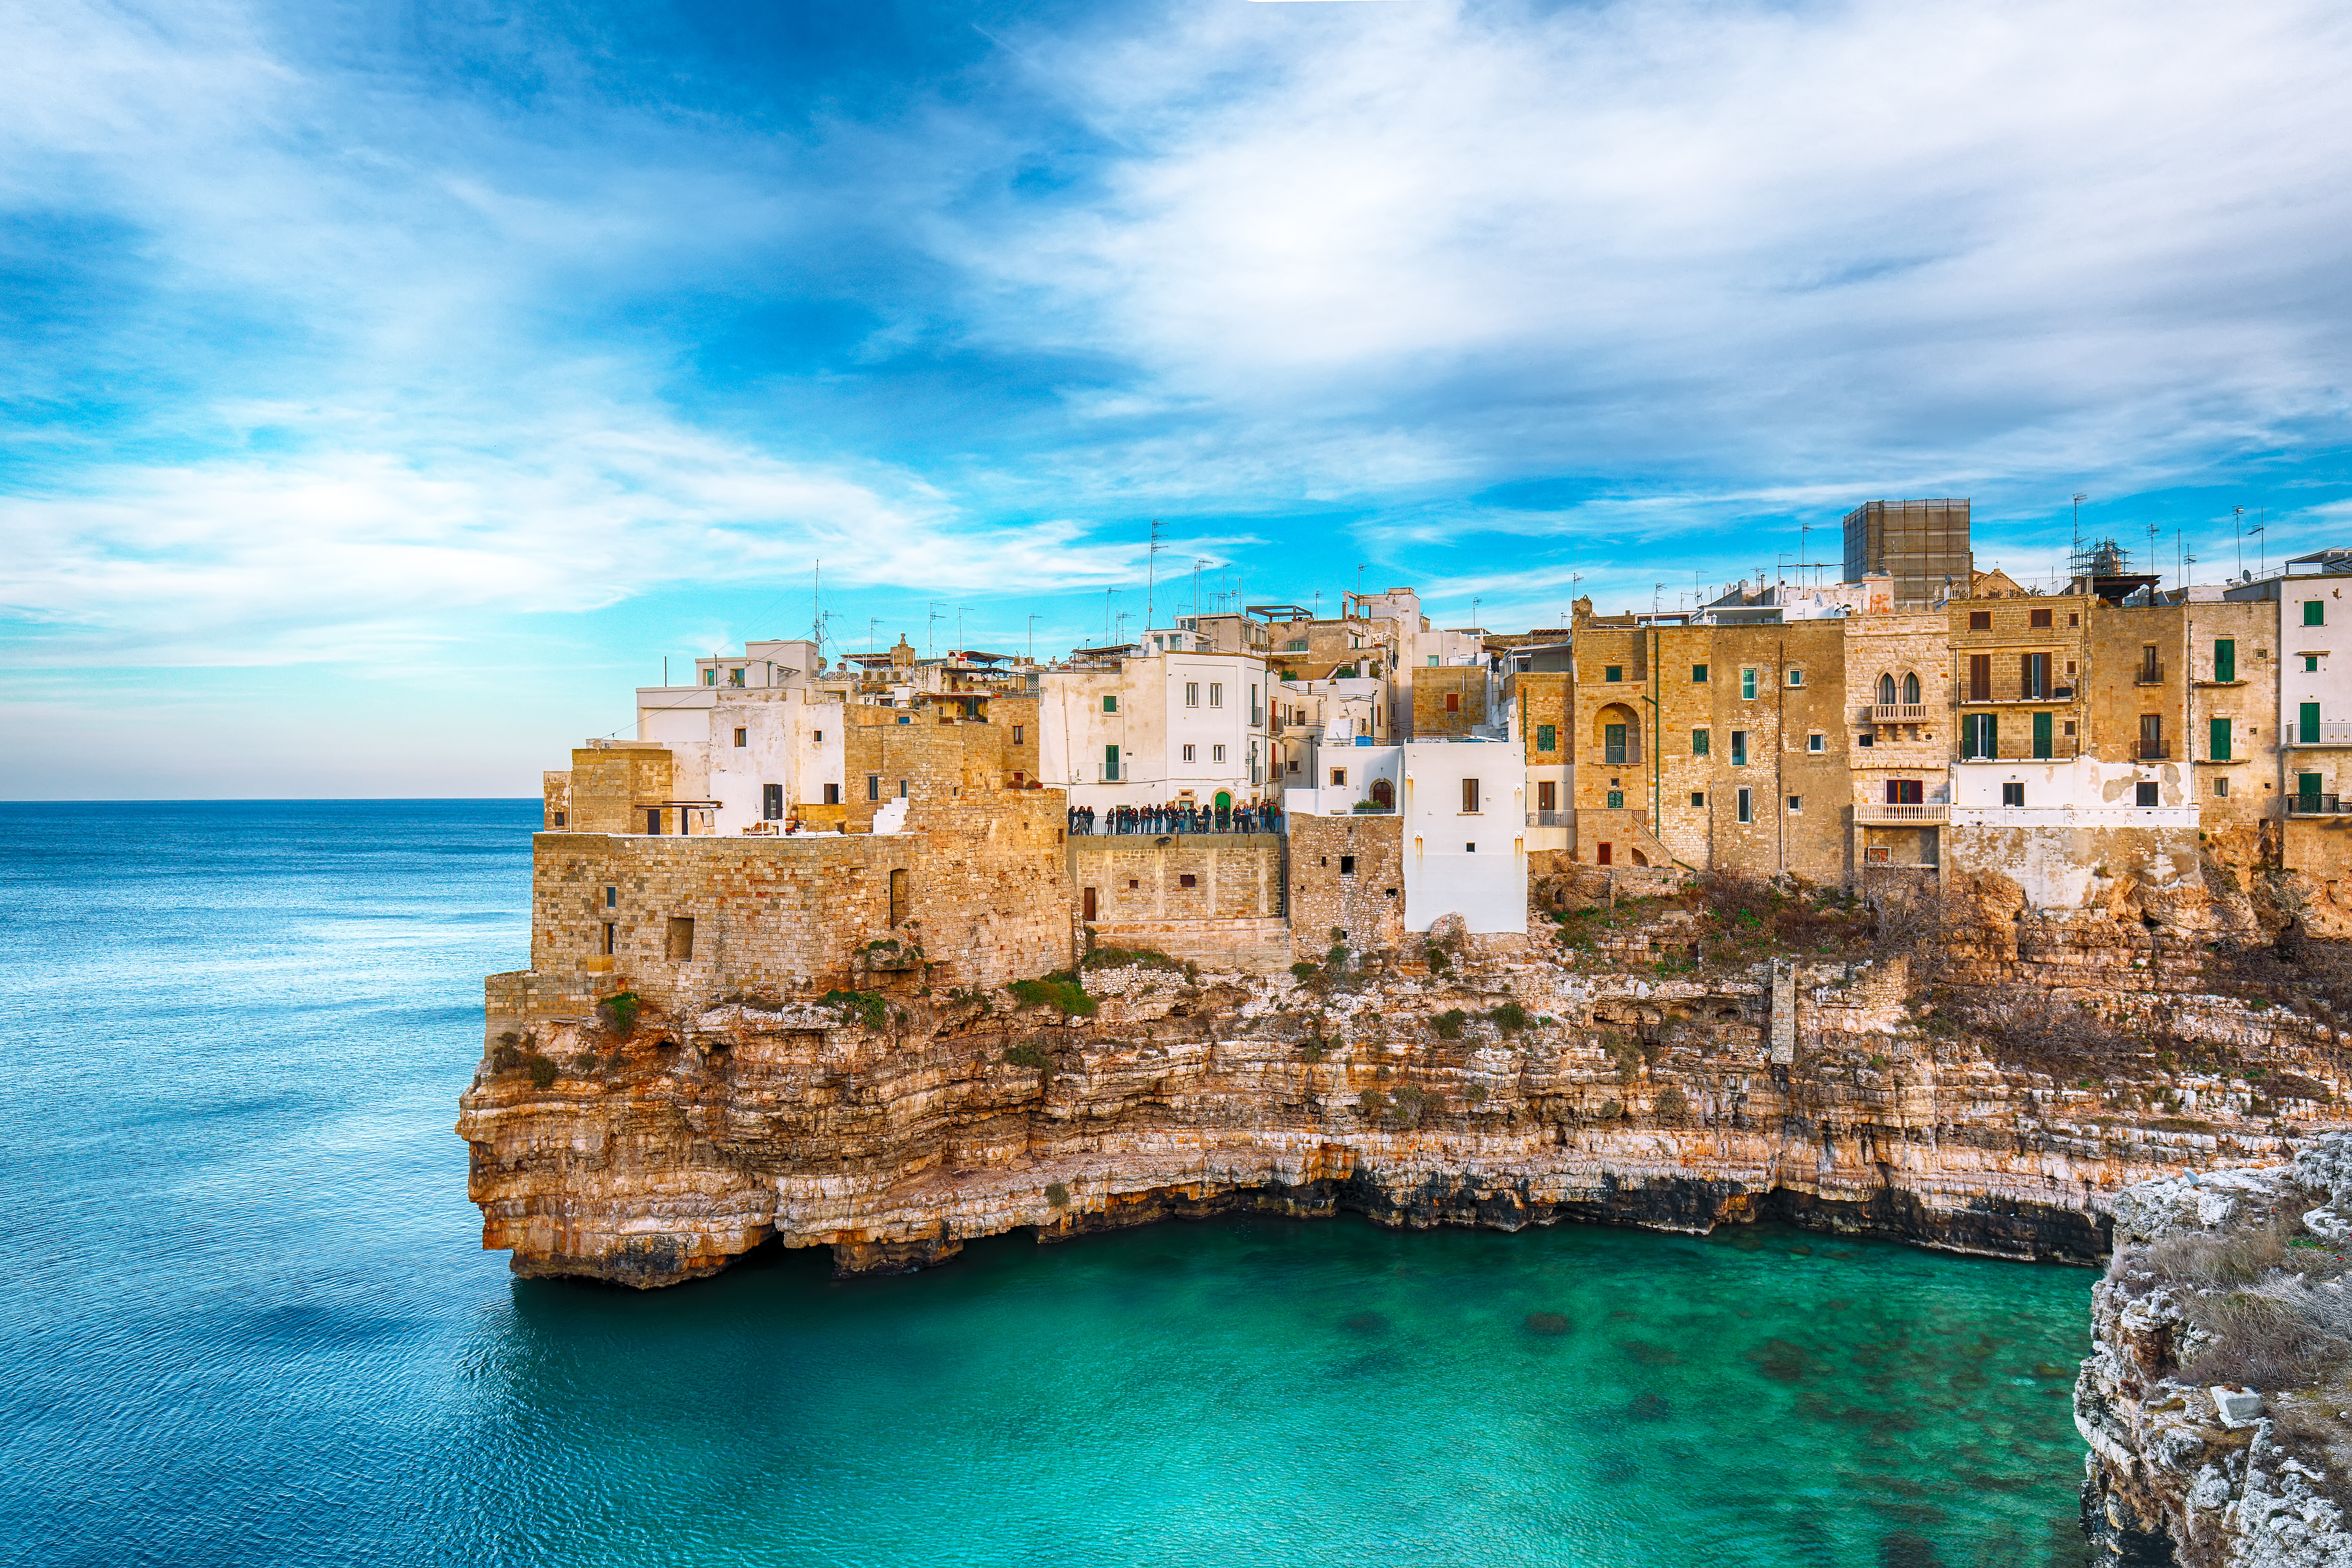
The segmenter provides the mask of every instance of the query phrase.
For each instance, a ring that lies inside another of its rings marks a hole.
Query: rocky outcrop
[[[711,1272],[761,1242],[827,1247],[846,1273],[941,1262],[971,1238],[1026,1228],[1048,1242],[1105,1227],[1243,1206],[1307,1215],[1349,1208],[1395,1226],[1610,1222],[1693,1231],[1767,1217],[2000,1257],[2094,1262],[2105,1254],[2116,1194],[2155,1175],[2284,1158],[2287,1134],[2336,1115],[2344,1088],[2330,1023],[2212,991],[2205,928],[2130,889],[2092,918],[2044,917],[1985,888],[1972,914],[1918,947],[1933,969],[1886,953],[1901,933],[1833,904],[1758,923],[1685,900],[1568,915],[1530,939],[1458,940],[1398,954],[1341,956],[1304,979],[1214,974],[1150,963],[1085,971],[1084,988],[854,998],[717,997],[616,1023],[559,986],[508,985],[535,1000],[496,1036],[460,1110],[487,1247],[511,1249],[516,1269],[659,1286]]]
[[[2110,1269],[2095,1292],[2095,1347],[2077,1381],[2074,1418],[2090,1448],[2084,1494],[2084,1526],[2109,1561],[2126,1565],[2179,1564],[2181,1568],[2352,1568],[2352,1431],[2345,1378],[2352,1351],[2352,1260],[2336,1245],[2352,1228],[2343,1204],[2352,1194],[2352,1136],[2334,1133],[2302,1146],[2292,1163],[2168,1177],[2125,1189],[2113,1203],[2116,1247]]]

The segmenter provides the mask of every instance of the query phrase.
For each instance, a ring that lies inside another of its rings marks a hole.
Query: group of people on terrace
[[[1282,812],[1271,803],[1237,805],[1204,805],[1194,802],[1178,801],[1160,805],[1111,807],[1099,812],[1092,806],[1072,807],[1069,812],[1069,830],[1074,836],[1280,832]]]

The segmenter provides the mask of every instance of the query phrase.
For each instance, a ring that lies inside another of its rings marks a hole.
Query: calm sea
[[[1525,1564],[2074,1564],[2079,1445],[2066,1414],[2091,1276],[1765,1230],[1695,1239],[1588,1229],[1390,1235],[1359,1221],[1173,1225],[1051,1248],[1006,1237],[927,1275],[836,1285],[821,1256],[767,1257],[718,1279],[657,1293],[513,1279],[479,1244],[453,1110],[479,1051],[480,975],[525,962],[530,802],[0,805],[8,1089],[0,1191],[10,1238],[0,1329],[6,1451],[0,1471],[0,1561],[32,1563]]]

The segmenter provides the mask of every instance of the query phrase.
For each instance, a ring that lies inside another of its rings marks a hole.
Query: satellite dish
[[[2242,583],[2250,583],[2253,580],[2250,570],[2242,570],[2241,578]]]

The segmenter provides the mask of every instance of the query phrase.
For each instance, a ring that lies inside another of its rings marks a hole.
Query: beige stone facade
[[[1412,737],[1418,741],[1465,737],[1490,721],[1487,711],[1488,672],[1484,665],[1428,667],[1415,671],[1412,693]]]
[[[1319,957],[1335,930],[1343,931],[1349,947],[1358,952],[1399,948],[1404,936],[1402,818],[1395,814],[1369,814],[1353,816],[1297,816],[1290,824],[1291,923],[1301,957]]]

